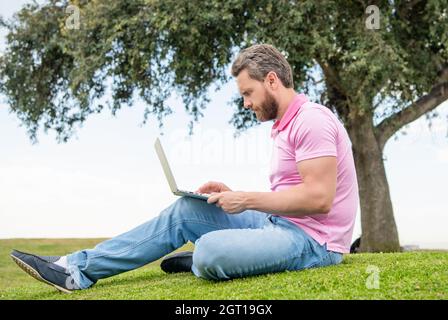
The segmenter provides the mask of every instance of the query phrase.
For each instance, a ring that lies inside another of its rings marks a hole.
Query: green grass
[[[0,299],[448,299],[448,252],[427,251],[389,254],[367,254],[347,255],[343,263],[337,266],[294,272],[288,272],[258,276],[222,282],[217,282],[200,279],[189,273],[173,274],[166,274],[159,269],[160,260],[138,269],[113,277],[101,280],[92,288],[70,294],[64,294],[32,278],[16,266],[9,255],[12,248],[44,255],[62,255],[79,249],[92,247],[102,239],[13,239],[0,241]],[[366,282],[373,275],[368,272],[370,265],[379,269],[379,289],[367,289]],[[188,244],[179,250],[193,249],[192,245]]]

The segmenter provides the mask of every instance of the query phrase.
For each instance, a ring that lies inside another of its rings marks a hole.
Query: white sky
[[[15,115],[10,114],[4,98],[0,98],[0,238],[112,237],[152,218],[176,199],[170,192],[153,147],[153,142],[159,134],[156,119],[152,117],[145,127],[140,127],[144,107],[141,103],[118,112],[117,117],[112,117],[107,110],[101,114],[92,116],[67,144],[57,144],[54,134],[39,134],[39,144],[32,145]],[[233,139],[233,129],[228,123],[233,110],[227,103],[238,90],[232,81],[219,92],[214,94],[202,120],[195,128],[193,137],[187,137],[188,118],[179,99],[170,100],[176,113],[166,118],[162,140],[179,186],[192,189],[209,180],[222,181],[235,190],[269,191],[268,171],[271,145],[270,134],[271,123],[265,123],[250,130],[237,139]],[[448,102],[437,108],[441,116],[434,121],[431,131],[423,118],[408,126],[406,137],[398,133],[399,140],[389,140],[385,150],[386,167],[401,244],[417,244],[422,247],[448,248],[446,182],[448,178]],[[0,3],[1,15],[8,17],[28,1],[2,1]],[[360,234],[359,214],[353,238]],[[4,48],[4,32],[0,32],[0,51]]]

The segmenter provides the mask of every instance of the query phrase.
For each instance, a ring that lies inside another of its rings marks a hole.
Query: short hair
[[[251,78],[259,81],[263,81],[269,72],[274,71],[283,84],[287,88],[293,88],[293,81],[292,70],[290,65],[280,51],[271,45],[267,44],[257,44],[242,50],[237,56],[231,67],[231,72],[234,77],[237,77],[241,71],[246,70]]]

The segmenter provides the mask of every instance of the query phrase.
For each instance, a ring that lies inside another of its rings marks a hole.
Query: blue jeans
[[[190,241],[195,244],[192,271],[197,277],[216,280],[223,280],[260,274],[319,267],[341,263],[343,254],[327,251],[326,244],[320,245],[300,228],[291,222],[281,217],[254,210],[246,210],[239,214],[229,214],[213,204],[207,204],[204,200],[182,197],[163,210],[160,215],[125,233],[100,243],[93,248],[75,252],[67,256],[69,271],[81,289],[89,288],[99,280],[141,267],[166,255]]]

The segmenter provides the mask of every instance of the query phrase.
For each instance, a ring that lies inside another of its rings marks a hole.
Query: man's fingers
[[[204,193],[208,193],[210,190],[211,186],[211,182],[208,182],[199,187],[197,191],[195,192]]]
[[[207,198],[207,203],[211,204],[217,202],[219,199],[219,193],[212,192],[208,199]]]

